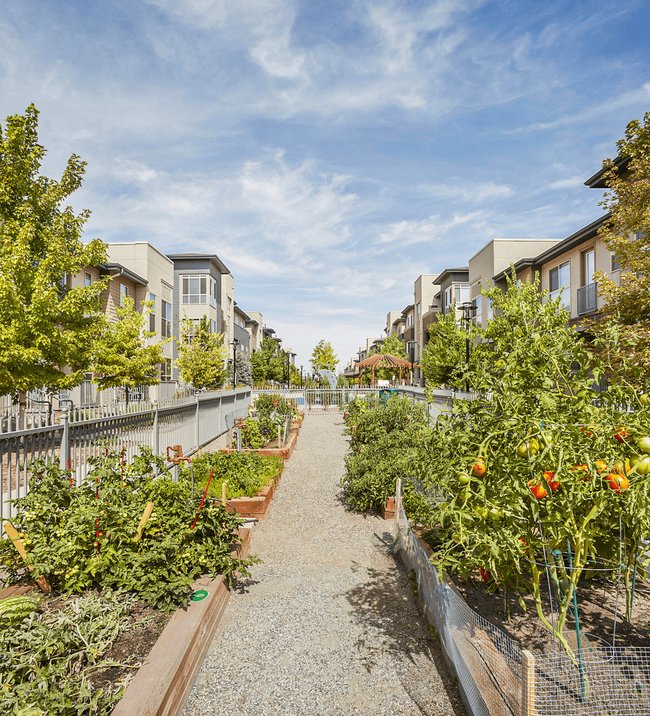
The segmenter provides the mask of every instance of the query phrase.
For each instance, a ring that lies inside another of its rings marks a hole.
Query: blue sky
[[[88,162],[86,179],[72,204],[93,211],[85,235],[111,241],[146,240],[165,251],[217,252],[234,274],[236,299],[243,310],[259,310],[306,367],[313,347],[322,338],[330,341],[344,364],[367,336],[380,335],[387,312],[410,304],[415,277],[462,264],[491,238],[564,238],[599,216],[601,194],[582,185],[614,151],[627,123],[650,109],[650,9],[645,2],[442,0],[438,2],[234,0],[4,0],[0,9],[0,117],[22,112],[32,101],[41,112],[39,135],[48,152],[44,173],[57,177],[72,152]]]

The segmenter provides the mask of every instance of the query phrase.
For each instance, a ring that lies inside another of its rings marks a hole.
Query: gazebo
[[[375,354],[356,364],[355,368],[359,369],[359,387],[363,386],[363,375],[364,369],[371,368],[371,387],[374,387],[375,381],[375,368],[393,368],[393,371],[399,367],[399,380],[401,385],[402,377],[402,373],[403,369],[407,368],[406,380],[408,385],[410,384],[409,379],[409,372],[413,366],[409,361],[405,360],[391,354]]]

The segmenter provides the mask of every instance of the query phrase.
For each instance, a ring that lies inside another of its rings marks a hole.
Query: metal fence
[[[533,654],[522,648],[502,631],[471,609],[449,580],[441,578],[412,529],[403,508],[398,490],[396,496],[395,525],[395,550],[416,574],[419,595],[427,620],[436,630],[452,673],[456,676],[462,699],[469,716],[593,716],[600,714],[611,716],[639,716],[650,713],[650,648],[612,647],[585,647],[580,650],[578,667],[565,652]]]
[[[299,389],[295,388],[287,389],[276,387],[253,389],[253,399],[265,394],[274,394],[283,396],[286,400],[292,400],[300,407],[311,413],[326,412],[343,412],[351,401],[360,398],[365,399],[370,407],[377,406],[390,395],[395,394],[409,398],[413,401],[422,402],[428,402],[431,414],[434,419],[442,412],[447,411],[451,406],[454,399],[464,399],[471,398],[472,394],[448,390],[435,390],[431,392],[432,400],[425,394],[425,389],[403,386],[388,388],[360,388],[354,387],[330,389],[310,388]]]
[[[97,455],[104,446],[126,451],[127,458],[131,459],[137,452],[140,445],[150,446],[156,454],[164,454],[168,446],[181,445],[186,455],[214,440],[231,428],[236,417],[246,417],[251,399],[251,388],[243,387],[231,390],[202,393],[191,397],[153,403],[135,403],[128,406],[100,406],[92,408],[80,408],[58,416],[55,423],[47,414],[43,418],[44,426],[32,426],[29,421],[22,422],[28,428],[0,432],[0,523],[12,517],[15,511],[13,500],[26,495],[29,488],[30,465],[35,458],[58,462],[62,467],[71,469],[78,485],[86,477],[88,457]]]

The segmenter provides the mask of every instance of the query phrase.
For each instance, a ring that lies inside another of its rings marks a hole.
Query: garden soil
[[[183,716],[264,716],[272,714],[303,716],[341,716],[351,714],[390,716],[464,715],[455,684],[446,669],[440,649],[418,607],[409,575],[392,553],[392,524],[376,516],[347,512],[340,483],[348,445],[341,414],[324,413],[307,415],[293,455],[287,466],[266,520],[253,528],[251,552],[260,556],[264,562],[251,568],[252,579],[238,582],[189,697]]]

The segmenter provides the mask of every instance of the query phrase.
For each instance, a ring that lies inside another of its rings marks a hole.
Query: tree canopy
[[[46,150],[37,141],[38,110],[31,104],[23,115],[7,116],[4,130],[0,126],[0,394],[17,394],[42,387],[52,390],[69,389],[81,381],[91,362],[94,339],[104,320],[101,312],[104,281],[70,289],[68,278],[86,266],[106,262],[106,246],[98,239],[86,244],[81,241],[82,229],[90,214],[87,210],[75,214],[70,206],[62,208],[62,203],[81,186],[86,164],[76,155],[71,156],[59,181],[40,175],[40,169]]]
[[[286,369],[284,364],[285,358],[280,349],[277,341],[270,338],[265,338],[262,342],[259,349],[251,356],[251,362],[253,382],[256,385],[262,385],[268,383],[269,381],[282,382],[286,373]]]
[[[159,373],[160,365],[163,360],[162,349],[162,342],[146,346],[146,339],[156,335],[144,330],[147,320],[148,311],[140,313],[134,309],[132,298],[128,297],[120,307],[116,308],[117,320],[115,324],[105,319],[93,348],[94,357],[92,369],[95,374],[94,380],[100,390],[110,387],[126,387],[128,396],[128,389],[143,385],[159,384]],[[150,308],[151,304],[145,301],[144,308]]]
[[[602,163],[606,170],[604,177],[608,190],[602,203],[612,216],[598,232],[621,265],[620,284],[601,272],[596,275],[600,294],[605,300],[603,326],[594,328],[598,332],[609,331],[613,341],[604,348],[612,368],[608,378],[614,382],[624,380],[646,389],[650,384],[650,111],[642,121],[634,120],[627,125],[624,138],[617,142],[618,157],[630,159],[625,173],[621,174],[613,160],[607,159]]]
[[[316,370],[325,369],[334,371],[339,362],[339,361],[330,343],[322,339],[315,347],[312,353],[311,360],[312,367]]]
[[[211,333],[209,320],[204,315],[198,322],[185,318],[180,322],[180,338],[177,342],[177,356],[176,364],[182,381],[193,386],[197,390],[205,388],[213,389],[222,387],[228,376],[227,364],[228,352],[223,340],[224,333]]]

